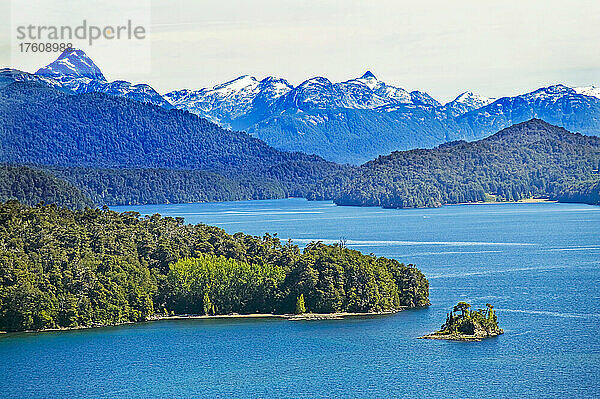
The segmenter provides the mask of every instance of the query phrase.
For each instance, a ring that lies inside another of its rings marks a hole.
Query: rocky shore
[[[477,330],[474,334],[452,333],[447,333],[440,331],[430,334],[424,335],[418,339],[431,339],[444,340],[465,341],[467,342],[472,341],[480,341],[484,339],[500,335],[505,332],[499,328],[492,331],[487,331],[483,329]]]

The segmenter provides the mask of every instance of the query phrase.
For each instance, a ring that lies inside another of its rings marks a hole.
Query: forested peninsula
[[[428,306],[428,280],[414,265],[403,265],[395,260],[367,255],[345,248],[343,244],[330,245],[314,242],[302,250],[291,242],[282,243],[274,234],[256,237],[240,233],[231,235],[216,227],[184,224],[183,219],[155,215],[143,217],[134,212],[117,213],[107,208],[76,210],[50,205],[28,206],[15,201],[0,204],[0,331],[14,331],[99,326],[141,321],[160,315],[203,314],[214,315],[260,313],[283,314],[301,312],[326,313],[348,312],[357,313],[393,311],[406,307]]]
[[[440,205],[474,202],[493,202],[516,201],[533,198],[543,198],[560,201],[599,204],[600,137],[586,136],[572,133],[538,119],[533,119],[505,129],[485,139],[474,142],[462,141],[444,144],[432,149],[419,149],[393,153],[367,163],[342,176],[335,176],[321,183],[331,189],[334,202],[339,205],[380,206],[391,208],[435,207]]]

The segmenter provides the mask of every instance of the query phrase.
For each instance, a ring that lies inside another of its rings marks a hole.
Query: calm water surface
[[[600,397],[600,207],[572,204],[516,204],[453,206],[422,210],[386,210],[375,208],[337,207],[330,203],[290,199],[284,200],[126,207],[116,209],[185,217],[187,222],[217,225],[232,233],[239,231],[257,235],[273,231],[302,245],[314,239],[332,243],[345,238],[349,247],[417,265],[429,277],[432,307],[385,317],[370,317],[333,321],[294,322],[282,320],[200,320],[166,321],[91,330],[33,334],[8,334],[0,337],[0,397],[98,397],[102,398],[197,397],[344,397],[481,398]],[[448,309],[460,299],[482,307],[487,302],[494,303],[505,335],[477,343],[419,340],[415,338],[439,328]]]

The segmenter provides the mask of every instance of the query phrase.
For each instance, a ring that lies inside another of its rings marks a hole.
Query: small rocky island
[[[497,317],[491,304],[486,304],[486,309],[470,310],[471,305],[465,302],[459,302],[447,316],[446,322],[441,327],[440,331],[420,337],[423,339],[439,339],[465,341],[479,341],[483,339],[503,334],[503,330],[497,325]]]

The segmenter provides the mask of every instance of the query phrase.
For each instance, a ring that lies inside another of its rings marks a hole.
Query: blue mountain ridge
[[[392,151],[432,147],[448,141],[463,140],[471,141],[486,137],[503,128],[534,118],[540,118],[574,132],[590,135],[600,135],[600,90],[592,86],[587,88],[572,88],[558,84],[516,96],[493,99],[466,91],[444,105],[424,92],[407,90],[387,84],[368,71],[358,78],[336,83],[324,77],[314,77],[294,86],[284,79],[270,76],[261,80],[245,75],[210,88],[177,90],[161,95],[148,84],[134,84],[120,80],[108,82],[97,65],[80,49],[67,49],[52,63],[32,74],[11,69],[0,70],[0,88],[14,81],[34,81],[74,93],[100,92],[166,108],[178,108],[200,116],[229,129],[245,131],[278,149],[316,154],[340,163],[361,163]]]

